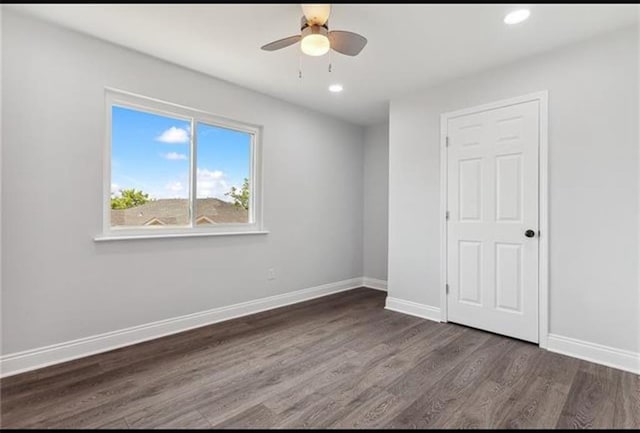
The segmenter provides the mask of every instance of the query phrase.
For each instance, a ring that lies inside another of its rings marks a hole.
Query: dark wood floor
[[[452,324],[440,324],[384,310],[384,294],[370,289],[355,290],[175,335],[1,380],[2,428],[36,427],[57,428],[211,428],[326,427],[449,428],[490,427],[505,428],[640,428],[640,376],[541,350],[535,345]]]

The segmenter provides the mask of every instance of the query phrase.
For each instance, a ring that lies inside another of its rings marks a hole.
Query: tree
[[[137,190],[134,188],[130,189],[124,189],[119,191],[121,195],[111,197],[111,209],[126,209],[138,206],[146,203],[150,200],[149,195],[140,190]]]
[[[244,178],[244,182],[240,190],[234,186],[232,186],[230,192],[225,193],[226,196],[233,198],[235,206],[248,210],[249,206],[249,182],[248,178]]]

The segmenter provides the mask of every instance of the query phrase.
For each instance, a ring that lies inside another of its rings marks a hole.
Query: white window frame
[[[268,233],[263,227],[262,214],[262,177],[261,126],[233,120],[219,116],[200,110],[151,98],[112,88],[105,88],[105,135],[103,175],[103,233],[95,237],[95,241],[133,239],[225,235],[261,234]],[[112,106],[117,106],[159,115],[172,117],[191,122],[189,198],[189,226],[139,226],[133,227],[111,226],[111,171],[112,149],[111,143],[112,125]],[[195,224],[197,218],[195,210],[197,194],[197,135],[194,128],[197,123],[205,124],[247,133],[251,136],[249,223],[224,223],[203,226]]]

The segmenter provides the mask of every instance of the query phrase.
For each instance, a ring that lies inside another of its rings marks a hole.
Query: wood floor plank
[[[333,417],[336,420],[328,425],[329,428],[342,429],[376,429],[384,427],[389,416],[397,411],[404,403],[401,397],[390,393],[376,386],[368,389],[339,410]]]
[[[469,396],[462,404],[462,410],[455,411],[444,423],[443,428],[452,429],[487,429],[499,423],[513,406],[516,401],[511,396],[526,384],[528,378],[527,374],[542,354],[538,347],[524,342],[516,342],[513,350],[509,350],[506,354],[497,360],[496,365],[487,378]]]
[[[614,422],[615,405],[620,377],[620,373],[607,367],[585,363],[575,377],[560,416],[557,427],[563,429],[588,428],[609,429],[613,428]]]
[[[129,363],[123,365],[119,368],[111,370],[106,370],[100,367],[101,361],[92,365],[94,375],[79,375],[71,374],[67,376],[69,380],[59,381],[54,386],[40,387],[36,379],[34,386],[29,386],[30,393],[12,398],[2,391],[2,396],[6,401],[2,408],[9,413],[13,406],[20,408],[28,408],[40,413],[52,404],[57,404],[75,398],[83,398],[83,393],[98,395],[112,396],[114,392],[110,389],[118,388],[127,383],[131,383],[133,379],[146,379],[145,374],[153,375],[158,366],[162,365],[163,374],[165,374],[172,364],[177,368],[184,368],[184,357],[195,361],[194,351],[185,350],[186,354],[179,351],[175,353],[169,353],[165,350],[160,351],[153,362],[148,362],[143,359],[131,359],[126,350],[130,347],[113,351],[125,354],[123,358],[129,359]],[[226,326],[221,328],[231,336],[235,335],[231,329]],[[110,352],[102,354],[108,360],[115,355]],[[146,350],[147,343],[142,343],[142,351]],[[242,332],[252,328],[241,327]],[[192,335],[188,334],[186,338],[190,341]]]
[[[616,397],[613,425],[613,429],[638,429],[640,425],[640,376],[629,372],[620,371],[620,381]]]
[[[264,361],[256,363],[250,366],[241,362],[227,370],[223,372],[225,381],[208,381],[209,386],[216,386],[219,394],[226,392],[231,394],[238,389],[238,385],[242,383],[255,372],[262,374],[268,371],[269,364],[265,364]],[[201,382],[198,387],[184,394],[176,395],[182,401],[191,402],[195,405],[204,401],[208,401],[217,397],[208,390],[202,392],[203,385]],[[302,334],[295,338],[287,337],[286,342],[280,341],[270,349],[266,345],[265,350],[273,352],[267,358],[277,361],[276,364],[280,362],[279,355],[282,354],[282,349],[295,344],[298,337],[306,337]],[[256,353],[261,347],[253,347],[253,350],[244,355],[249,359],[256,359]],[[161,406],[154,409],[160,412],[169,409]],[[298,359],[290,353],[283,358]],[[301,353],[299,349],[292,347],[291,350]],[[171,405],[171,401],[167,401],[167,406]],[[313,331],[308,335],[314,335]],[[272,358],[278,355],[278,359]],[[233,375],[229,374],[233,371]]]
[[[364,389],[370,388],[365,372],[374,370],[387,363],[385,359],[388,355],[389,348],[384,345],[380,345],[368,352],[359,356],[356,363],[348,364],[353,371],[348,377],[344,377],[339,380],[329,381],[323,386],[313,383],[306,386],[301,386],[297,389],[289,387],[281,400],[279,394],[266,401],[265,405],[273,408],[274,412],[278,413],[281,420],[280,425],[297,428],[305,423],[307,417],[312,416],[328,401],[341,405],[347,404]],[[369,358],[363,363],[364,358]]]
[[[416,398],[421,395],[457,365],[462,362],[481,345],[490,339],[490,335],[471,329],[461,329],[458,337],[446,345],[435,350],[416,364],[388,387],[389,392],[402,396],[406,399]]]
[[[323,391],[329,387],[339,387],[346,380],[358,372],[361,366],[355,362],[343,363],[339,364],[334,368],[325,370],[319,374],[310,378],[302,383],[287,387],[283,390],[272,396],[264,399],[264,405],[276,413],[280,414],[291,408],[295,407],[298,411],[302,406],[301,402],[309,402],[308,396],[314,396],[318,398],[323,395]],[[362,357],[358,357],[357,361],[362,361]]]
[[[106,423],[101,425],[96,428],[98,429],[119,430],[125,430],[129,429],[129,426],[124,418],[120,418]]]
[[[195,394],[209,393],[213,386],[220,386],[226,382],[227,389],[231,389],[244,380],[245,372],[250,369],[248,363],[238,362],[233,366],[204,376],[199,373],[187,372],[183,375],[179,374],[154,377],[149,383],[140,383],[124,396],[109,396],[101,400],[101,405],[92,405],[88,400],[73,401],[71,406],[64,407],[54,413],[50,416],[40,420],[37,425],[54,425],[59,428],[91,427],[93,422],[108,414],[127,414],[141,410],[145,407],[151,407],[154,413],[162,414],[167,410],[180,410],[179,416],[184,412],[190,412],[196,406],[184,408],[184,403],[190,400],[186,397],[191,397]],[[296,348],[290,348],[260,359],[253,368],[267,367],[288,359],[294,359],[301,353]],[[79,418],[83,423],[79,425],[74,424]],[[155,405],[161,405],[163,409],[157,409]],[[180,401],[181,405],[176,405],[174,401]]]
[[[410,371],[417,358],[425,363],[417,365],[428,367],[417,371],[436,378],[439,369],[453,368],[455,357],[442,357],[437,351],[450,345],[457,348],[461,347],[460,336],[467,334],[471,335],[475,332],[459,327],[449,327],[445,332],[435,335],[444,335],[443,340],[438,344],[433,344],[431,350],[421,349],[428,354],[420,358],[419,351],[415,351],[416,346],[382,359],[376,359],[375,364],[367,365],[361,374],[356,375],[351,379],[337,387],[330,386],[323,389],[301,401],[295,406],[288,409],[283,415],[284,420],[282,426],[288,428],[303,428],[311,426],[320,428],[327,427],[347,415],[335,409],[345,407],[361,401],[374,390],[383,388],[387,390],[394,389],[392,384],[397,384],[398,380]],[[394,412],[382,412],[376,417],[375,422],[382,425],[394,416]],[[402,399],[402,403],[406,405],[406,401]],[[480,344],[482,337],[479,342],[473,344]],[[476,337],[482,333],[476,333]]]
[[[352,374],[348,381],[329,381],[325,386],[317,387],[324,383],[323,376],[316,383],[315,376],[310,384],[304,383],[299,386],[287,389],[283,393],[265,401],[265,405],[271,408],[280,415],[280,426],[298,428],[309,423],[305,418],[309,416],[313,417],[315,413],[322,412],[318,408],[327,403],[327,399],[331,400],[330,404],[345,405],[358,396],[363,390],[373,386],[372,378],[381,378],[394,379],[390,369],[386,369],[386,374],[379,373],[387,366],[379,367],[387,361],[389,356],[401,349],[415,349],[416,345],[400,344],[393,348],[385,344],[381,344],[361,353],[357,358],[357,366],[353,365],[361,374]],[[435,327],[425,326],[421,335],[425,340],[429,334],[446,331],[446,327]],[[334,420],[334,417],[324,421],[327,425]],[[404,322],[399,329],[406,330]],[[423,348],[420,352],[425,353],[429,349]],[[382,318],[388,315],[381,315]],[[316,424],[320,421],[316,419]]]
[[[214,426],[215,429],[262,429],[273,428],[276,424],[278,419],[277,415],[263,404],[261,403],[249,408],[230,418],[219,423]]]
[[[206,352],[207,346],[198,345],[197,350],[189,351],[190,356],[183,360],[184,355],[165,354],[161,370],[155,369],[147,364],[136,362],[130,366],[98,374],[86,381],[62,388],[58,393],[51,395],[56,389],[51,390],[43,395],[31,395],[28,401],[15,401],[16,406],[33,408],[35,414],[30,417],[32,422],[37,422],[39,418],[45,417],[48,412],[35,404],[39,400],[46,404],[55,400],[59,407],[61,402],[69,402],[61,411],[57,409],[55,419],[39,419],[40,422],[56,422],[66,415],[81,412],[83,406],[90,405],[90,410],[96,411],[96,403],[103,403],[102,409],[112,401],[116,401],[115,408],[120,409],[119,402],[128,400],[116,394],[126,386],[135,394],[126,396],[130,402],[137,399],[140,395],[147,399],[163,392],[163,386],[170,391],[181,390],[170,379],[183,377],[197,381],[198,376],[207,375],[215,378],[225,364],[229,364],[236,374],[244,373],[251,368],[263,366],[264,362],[261,349],[265,349],[268,355],[272,352],[271,345],[279,350],[297,342],[289,333],[292,328],[304,337],[304,331],[319,326],[330,329],[324,319],[318,321],[304,321],[304,327],[293,325],[283,332],[278,333],[259,331],[254,331],[252,339],[245,341],[244,333],[246,329],[242,328],[242,334],[236,336],[240,341],[229,346],[214,343],[213,352]],[[129,382],[122,383],[128,376],[144,381],[145,386],[141,388]],[[238,353],[238,347],[247,349],[246,357]],[[299,317],[294,313],[291,318],[287,317],[288,324]],[[17,411],[17,415],[23,419],[28,415]],[[298,308],[307,318],[310,312]],[[208,366],[204,367],[199,365],[202,358]],[[212,364],[210,360],[212,356],[216,356],[216,363]],[[181,385],[186,388],[191,385],[188,381]],[[225,371],[224,377],[229,377],[229,372]],[[100,388],[104,382],[107,388]],[[233,352],[228,356],[228,349]],[[70,393],[69,399],[64,398]],[[346,316],[341,311],[340,316]],[[333,317],[331,313],[326,316]]]
[[[480,384],[488,376],[490,371],[496,367],[496,362],[514,347],[515,341],[491,335],[483,344],[466,357],[465,362],[458,364],[446,374],[439,376],[437,381],[431,386],[425,389],[418,398],[386,426],[392,428],[428,428],[439,427],[446,422],[447,418],[455,413],[472,390]]]
[[[388,384],[403,373],[406,367],[416,359],[425,356],[433,350],[449,342],[460,331],[444,326],[439,326],[430,322],[423,321],[410,328],[403,331],[397,337],[393,337],[367,351],[349,366],[348,374],[338,374],[345,373],[345,369],[339,372],[327,371],[324,375],[313,378],[300,386],[292,387],[287,389],[264,403],[278,414],[283,414],[282,418],[287,419],[290,414],[299,412],[329,396],[345,401],[358,395],[366,389],[377,385],[383,386]],[[341,390],[348,390],[348,396],[341,396]],[[444,337],[436,340],[436,335]]]
[[[135,414],[126,418],[126,422],[131,429],[210,429],[211,426],[206,419],[197,410],[193,410],[178,415],[168,412],[160,414],[156,414],[152,417],[143,416],[139,417]]]
[[[507,412],[506,416],[497,424],[498,428],[516,429],[535,428],[554,428],[558,420],[581,361],[561,355],[549,352],[543,352],[536,365],[531,371],[527,383],[513,395],[509,398],[514,400],[513,404]]]
[[[543,351],[534,345],[453,324],[441,324],[385,310],[385,293],[367,289],[357,289],[205,327],[0,380],[0,428],[89,428],[112,429],[141,428],[365,428],[405,427],[506,428],[597,427],[640,428],[640,376]]]
[[[9,398],[17,401],[19,398],[39,392],[48,392],[55,387],[68,386],[68,385],[95,375],[100,370],[100,366],[99,362],[86,362],[86,360],[77,360],[43,369],[33,371],[2,379],[2,387],[1,394],[2,398]]]
[[[322,386],[325,381],[329,383],[334,382],[345,374],[380,357],[387,349],[381,346],[376,347],[369,351],[359,354],[353,351],[344,349],[341,344],[325,347],[322,351],[314,350],[297,359],[294,365],[288,363],[271,372],[274,376],[248,380],[249,386],[240,392],[246,392],[245,398],[239,399],[238,394],[240,390],[234,389],[227,395],[216,401],[209,400],[199,406],[201,411],[209,420],[213,424],[219,424],[224,417],[221,406],[232,414],[236,413],[251,404],[261,401],[269,408],[271,401],[278,401],[279,397],[285,396],[292,390],[296,390],[304,388],[316,388]],[[295,393],[289,399],[298,398],[299,394]]]
[[[265,400],[286,387],[295,386],[302,383],[307,379],[321,373],[325,369],[332,366],[337,367],[356,357],[354,353],[329,351],[324,354],[317,353],[300,359],[295,365],[288,364],[285,368],[273,371],[259,377],[249,377],[245,385],[237,388],[225,390],[222,395],[206,399],[198,406],[200,410],[212,424],[217,424],[226,418],[225,412],[234,415],[261,400]]]

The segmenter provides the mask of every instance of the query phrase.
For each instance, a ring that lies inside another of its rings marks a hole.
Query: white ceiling
[[[355,31],[367,37],[369,42],[360,55],[354,58],[333,53],[333,73],[327,70],[329,57],[313,58],[301,55],[297,45],[274,52],[264,52],[258,48],[267,42],[299,33],[300,6],[293,4],[224,4],[36,5],[10,6],[47,20],[267,94],[362,124],[370,124],[384,119],[387,114],[387,102],[390,98],[452,78],[481,70],[637,22],[638,12],[636,5],[532,5],[530,20],[515,26],[506,26],[502,20],[507,12],[516,9],[518,5],[444,5],[396,4],[378,5],[334,4],[329,28]],[[330,94],[326,88],[333,82],[343,83],[345,91],[340,94]],[[303,79],[297,78],[300,59],[303,67]]]

